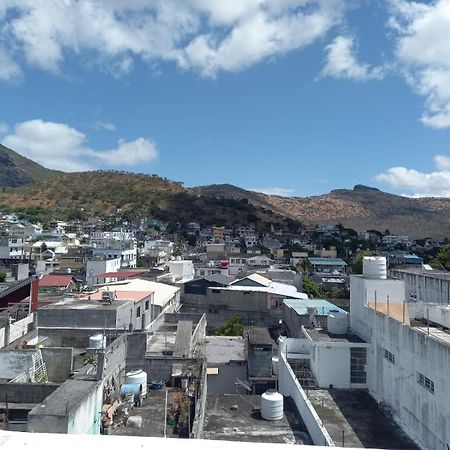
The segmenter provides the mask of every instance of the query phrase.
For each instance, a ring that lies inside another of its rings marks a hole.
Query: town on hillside
[[[425,237],[417,240],[386,230],[355,231],[340,225],[322,225],[241,223],[234,226],[165,222],[148,217],[130,218],[120,209],[110,216],[63,221],[51,219],[44,224],[19,212],[0,213],[0,427],[5,430],[33,433],[96,434],[127,436],[232,440],[229,430],[241,441],[363,448],[441,448],[447,437],[439,419],[450,413],[446,395],[446,369],[450,345],[448,306],[450,299],[450,244]],[[418,413],[416,405],[419,400],[425,405]]]

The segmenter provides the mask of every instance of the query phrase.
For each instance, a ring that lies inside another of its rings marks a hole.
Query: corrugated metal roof
[[[311,257],[307,259],[309,260],[311,264],[316,265],[338,265],[347,266],[346,262],[340,258],[329,258],[315,257]]]
[[[300,315],[307,315],[307,307],[313,307],[317,309],[317,315],[328,315],[329,312],[333,310],[348,314],[347,312],[326,300],[324,299],[310,299],[306,300],[296,299],[285,299],[283,303],[288,307],[294,310]]]

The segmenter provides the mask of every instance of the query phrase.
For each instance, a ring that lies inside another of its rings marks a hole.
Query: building
[[[112,258],[110,259],[98,257],[98,258],[88,260],[86,263],[86,283],[89,287],[99,283],[97,275],[112,272],[116,272],[120,269],[121,265],[121,258]],[[103,280],[102,282],[107,282]]]
[[[0,236],[0,260],[7,260],[16,259],[20,260],[24,259],[28,257],[28,253],[24,250],[24,238],[15,236]]]
[[[183,291],[182,295],[184,299],[185,298],[191,295],[195,297],[200,295],[207,296],[208,288],[213,287],[224,287],[229,285],[232,281],[232,279],[226,276],[219,274],[215,274],[200,278],[199,278],[183,283]]]
[[[93,257],[99,257],[105,259],[120,259],[121,264],[121,268],[137,268],[137,249],[135,241],[108,241],[107,243],[103,242],[104,246],[100,247],[93,248]]]
[[[329,273],[336,272],[342,274],[346,274],[347,263],[340,258],[316,257],[309,257],[308,259],[312,272],[317,273]]]
[[[208,383],[208,394],[234,394],[236,391],[236,383],[240,381],[246,383],[248,376],[247,371],[246,342],[243,337],[217,336],[208,336],[206,346],[206,351]]]
[[[63,275],[49,274],[47,275],[43,275],[39,282],[39,291],[45,290],[60,291],[73,291],[78,287],[78,283],[75,277],[71,275]]]
[[[390,267],[395,266],[417,266],[421,267],[424,263],[423,258],[416,255],[403,252],[395,252],[389,254],[388,261]]]
[[[289,333],[287,337],[298,338],[303,337],[302,327],[306,327],[308,328],[312,326],[324,328],[327,328],[327,319],[330,312],[339,312],[345,314],[347,313],[328,301],[323,299],[310,299],[306,300],[294,299],[285,299],[283,302],[283,320]]]
[[[167,268],[168,266],[170,276],[173,277],[173,281],[177,283],[181,283],[192,280],[194,277],[194,269],[193,262],[189,260],[184,260],[178,259],[167,262]]]
[[[405,280],[386,279],[386,269],[381,270],[368,267],[363,276],[351,276],[351,329],[372,346],[367,355],[367,383],[370,394],[387,409],[394,419],[412,439],[423,449],[429,450],[447,447],[450,442],[450,424],[448,420],[450,413],[450,392],[448,388],[448,368],[450,364],[450,341],[447,325],[441,312],[432,317],[436,321],[431,323],[417,307],[417,301],[409,302],[405,294]],[[442,292],[441,304],[446,302],[446,293]],[[379,258],[373,264],[382,264],[383,260]],[[432,284],[439,286],[439,282],[436,278]],[[428,282],[428,276],[420,281]]]

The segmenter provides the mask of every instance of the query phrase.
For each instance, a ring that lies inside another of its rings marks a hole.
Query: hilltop
[[[16,152],[0,144],[0,187],[16,187],[25,185],[37,181],[44,180],[60,174],[61,172],[48,169],[33,161],[20,155]]]
[[[232,226],[236,224],[257,223],[260,230],[271,228],[269,224],[280,225],[287,223],[286,218],[252,204],[246,201],[200,195],[196,190],[186,188],[179,182],[174,182],[158,176],[109,171],[94,171],[62,174],[49,179],[17,188],[3,188],[0,194],[0,209],[34,209],[63,219],[80,218],[87,214],[103,216],[110,215],[122,208],[130,218],[137,216],[146,216],[165,221],[185,223],[194,221],[206,225],[221,225]]]
[[[347,227],[357,230],[375,229],[382,231],[389,229],[392,233],[406,234],[413,238],[431,237],[436,238],[450,237],[450,199],[444,198],[410,198],[386,193],[378,189],[362,185],[357,185],[352,189],[339,189],[323,195],[307,197],[282,197],[246,191],[228,184],[225,190],[221,184],[218,190],[211,186],[197,188],[202,192],[206,192],[210,195],[222,195],[227,198],[248,198],[249,202],[267,207],[276,213],[304,223],[317,224],[333,224],[340,223]]]
[[[38,209],[40,213],[64,219],[82,217],[86,215],[109,215],[120,209],[126,211],[129,217],[140,216],[149,216],[160,220],[184,223],[194,221],[206,225],[221,225],[232,226],[238,224],[257,223],[260,230],[268,230],[271,224],[297,228],[300,223],[311,224],[340,224],[356,230],[376,229],[382,231],[389,229],[392,233],[408,235],[413,238],[433,237],[438,238],[450,237],[450,198],[411,198],[390,194],[368,186],[358,185],[351,189],[339,189],[323,195],[307,197],[282,197],[250,191],[228,184],[217,184],[186,189],[181,182],[176,182],[154,175],[137,174],[113,171],[66,173],[50,170],[0,145],[0,209]]]

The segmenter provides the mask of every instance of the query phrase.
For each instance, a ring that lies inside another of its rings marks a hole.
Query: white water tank
[[[386,257],[372,256],[374,257],[363,257],[363,272],[364,278],[371,279],[383,279],[383,280],[387,279],[387,264]]]
[[[343,312],[335,311],[330,311],[327,317],[327,323],[328,333],[336,335],[343,335],[347,333],[348,327],[348,314]]]
[[[261,408],[260,410],[262,418],[269,421],[275,421],[283,419],[283,396],[275,390],[268,390],[262,395],[261,402]]]
[[[278,375],[278,371],[279,357],[277,356],[273,356],[272,359],[272,371],[273,375],[279,376]]]
[[[106,348],[106,336],[105,336],[101,334],[98,334],[93,336],[89,337],[89,348],[96,349],[102,349]]]
[[[142,385],[142,395],[145,397],[147,393],[147,373],[140,369],[126,373],[126,379],[125,383],[128,384],[135,384]]]

